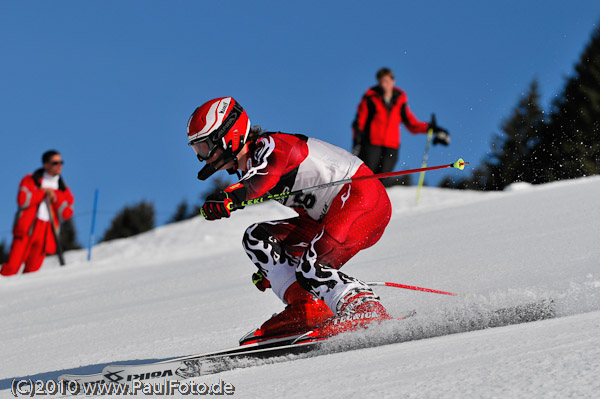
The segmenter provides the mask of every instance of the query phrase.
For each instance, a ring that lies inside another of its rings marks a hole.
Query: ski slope
[[[416,308],[418,317],[399,324],[352,334],[343,341],[370,342],[395,334],[411,341],[313,357],[300,356],[291,362],[256,361],[252,366],[194,379],[209,384],[222,380],[235,386],[235,398],[301,398],[316,397],[497,398],[596,398],[600,389],[600,176],[536,186],[516,183],[503,192],[483,193],[424,188],[419,205],[415,207],[416,188],[395,187],[389,190],[395,212],[380,243],[356,256],[343,268],[346,273],[367,281],[390,281],[465,294],[455,297],[383,287],[375,289],[389,310],[397,314]],[[161,227],[143,235],[96,245],[91,263],[86,261],[86,250],[66,252],[67,267],[60,268],[53,256],[38,273],[0,279],[0,397],[9,397],[12,379],[54,379],[65,373],[83,374],[99,372],[110,363],[135,363],[215,350],[236,345],[238,338],[284,307],[271,292],[261,293],[249,281],[254,268],[240,245],[245,227],[257,221],[293,216],[294,212],[274,203],[246,207],[227,220],[208,222],[198,218]],[[467,332],[455,326],[475,319],[483,311],[541,300],[553,300],[559,318]]]

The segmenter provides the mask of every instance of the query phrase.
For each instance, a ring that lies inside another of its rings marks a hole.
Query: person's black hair
[[[58,151],[54,150],[48,150],[50,151],[46,151],[42,156],[42,163],[44,164],[50,161],[53,156],[61,154]]]

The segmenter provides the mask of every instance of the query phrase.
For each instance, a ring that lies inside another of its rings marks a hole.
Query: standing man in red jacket
[[[17,198],[18,209],[13,228],[13,239],[8,261],[1,266],[0,274],[7,276],[16,274],[24,262],[26,264],[23,273],[35,272],[40,269],[46,255],[55,253],[57,246],[51,228],[52,219],[56,223],[55,227],[58,233],[60,222],[69,219],[73,213],[74,197],[61,176],[63,164],[62,155],[53,149],[44,153],[42,157],[43,167],[24,177],[21,181]],[[50,206],[48,207],[45,198],[49,199]]]
[[[357,155],[374,173],[384,173],[392,171],[396,162],[400,145],[400,122],[404,124],[412,134],[425,133],[431,128],[435,134],[433,144],[449,145],[450,137],[448,131],[438,126],[420,121],[410,110],[405,92],[395,86],[394,73],[388,68],[381,68],[376,75],[378,85],[371,88],[364,94],[358,108],[357,114],[353,124],[353,154]]]

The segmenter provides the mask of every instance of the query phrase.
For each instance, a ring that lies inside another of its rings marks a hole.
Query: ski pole
[[[59,261],[60,265],[63,266],[65,265],[65,260],[64,260],[62,248],[59,240],[59,236],[55,225],[55,220],[48,197],[46,197],[45,200],[48,210],[50,218],[50,221],[52,233],[56,243],[56,248]]]
[[[422,287],[406,285],[402,284],[387,282],[366,282],[367,285],[372,286],[385,286],[405,289],[432,293],[448,295],[453,296],[458,296],[459,294],[443,291],[426,288]]]
[[[430,145],[433,134],[433,128],[436,124],[435,114],[432,114],[430,126],[428,130],[427,139],[424,155],[421,167],[425,168],[427,164]],[[424,183],[425,171],[422,171],[420,174],[418,183],[417,192],[416,203],[418,203],[420,198],[421,189]]]
[[[469,163],[460,158],[456,162],[448,164],[400,171],[396,171],[345,179],[337,181],[331,182],[293,191],[274,194],[264,195],[253,199],[242,201],[241,204],[236,204],[232,203],[228,205],[230,210],[239,209],[245,206],[257,204],[270,200],[278,200],[301,194],[305,194],[314,191],[340,185],[375,179],[379,179],[428,171],[449,168],[455,168],[460,170],[464,170],[465,165]],[[201,215],[205,216],[203,210]]]

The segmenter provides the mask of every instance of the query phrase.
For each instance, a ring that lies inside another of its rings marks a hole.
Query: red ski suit
[[[274,292],[283,300],[286,289],[297,280],[303,288],[327,302],[330,307],[336,303],[342,293],[347,291],[355,280],[344,275],[340,277],[328,271],[327,275],[336,281],[321,279],[326,268],[338,269],[358,252],[375,244],[382,235],[391,215],[391,205],[385,189],[380,180],[374,179],[351,184],[342,185],[282,199],[282,203],[298,212],[300,216],[280,221],[262,223],[251,226],[245,233],[244,246],[248,255],[270,281]],[[251,145],[248,171],[239,182],[227,189],[234,196],[244,193],[244,198],[234,198],[238,201],[253,199],[265,194],[281,193],[348,178],[373,174],[357,157],[333,145],[305,136],[280,133],[268,133]],[[339,283],[340,288],[332,297],[332,287]],[[327,293],[322,292],[324,283],[328,288]],[[294,267],[282,267],[282,263]]]
[[[380,146],[394,149],[398,149],[400,145],[400,123],[404,123],[411,133],[426,133],[429,127],[428,123],[419,121],[409,108],[407,97],[404,91],[395,86],[389,106],[384,101],[381,89],[377,86],[369,89],[363,96],[359,105],[355,121],[353,125],[353,133],[356,141],[357,136],[362,136],[363,143],[368,143],[374,146]]]
[[[56,243],[52,234],[50,222],[44,221],[37,218],[38,208],[44,204],[45,192],[41,187],[41,182],[44,170],[40,169],[35,172],[24,177],[21,181],[17,197],[18,209],[13,227],[13,240],[8,261],[1,266],[0,275],[11,275],[16,274],[23,263],[25,263],[24,273],[37,271],[41,266],[46,255],[56,253]],[[51,204],[50,210],[57,225],[55,226],[58,232],[60,222],[68,219],[72,216],[74,199],[72,192],[61,177],[59,183],[59,189],[55,190],[56,198]]]

